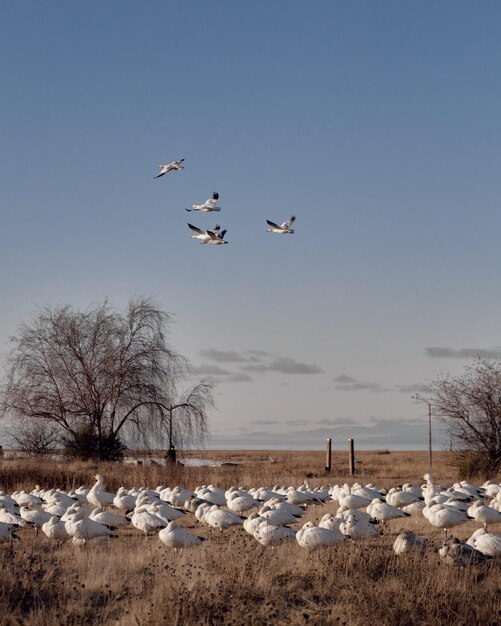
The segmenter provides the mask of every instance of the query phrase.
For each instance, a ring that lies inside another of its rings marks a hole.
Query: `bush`
[[[457,466],[459,478],[463,480],[470,480],[480,478],[485,479],[489,478],[491,471],[491,465],[488,458],[484,454],[477,452],[459,452],[453,464]]]
[[[69,435],[64,438],[65,455],[70,458],[78,458],[84,460],[105,460],[114,461],[122,459],[126,446],[116,434],[112,433],[99,436],[90,425],[78,431],[73,435]]]

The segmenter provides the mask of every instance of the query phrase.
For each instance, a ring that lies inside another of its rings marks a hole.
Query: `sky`
[[[352,436],[357,448],[426,449],[427,411],[410,397],[442,373],[458,374],[478,356],[499,357],[501,182],[501,4],[491,1],[444,0],[440,2],[289,0],[242,2],[220,0],[85,2],[1,2],[0,43],[1,226],[0,231],[0,361],[10,350],[9,339],[39,306],[69,304],[82,309],[105,299],[122,309],[131,297],[147,295],[172,315],[170,344],[191,360],[194,381],[209,376],[216,384],[216,410],[211,412],[209,448],[322,449],[328,436],[338,449]],[[228,246],[209,246],[192,239],[187,221],[205,229],[218,224],[227,229]],[[221,213],[186,214],[184,209],[207,198],[218,190]],[[294,235],[266,233],[266,219],[281,222],[295,214]],[[186,169],[155,179],[159,164],[182,158]],[[435,447],[444,443],[437,424],[433,423]]]

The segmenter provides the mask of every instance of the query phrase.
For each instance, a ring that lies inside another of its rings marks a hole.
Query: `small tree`
[[[175,401],[168,406],[163,422],[166,432],[168,444],[167,458],[176,462],[176,449],[183,447],[189,442],[202,445],[208,433],[208,427],[206,415],[207,409],[214,406],[213,393],[213,383],[205,381],[186,391]]]
[[[59,439],[59,432],[57,426],[52,423],[40,420],[34,422],[28,419],[18,419],[6,433],[14,446],[23,452],[33,455],[42,455],[55,448]]]
[[[177,394],[176,390],[186,371],[186,360],[168,347],[166,337],[170,318],[147,298],[132,299],[123,313],[112,310],[106,302],[83,312],[74,310],[71,306],[41,309],[31,323],[22,325],[17,336],[12,339],[14,346],[8,361],[8,377],[3,389],[0,408],[3,414],[26,425],[45,423],[56,429],[60,440],[73,452],[85,457],[116,458],[123,451],[125,434],[146,438],[156,434]],[[176,436],[185,441],[205,437],[208,422],[202,405],[199,410],[185,415],[187,420],[175,420]],[[213,403],[210,392],[207,407]]]
[[[441,376],[430,384],[431,392],[429,398],[433,408],[433,414],[441,419],[450,433],[455,449],[466,455],[474,454],[478,462],[477,467],[487,473],[495,473],[501,465],[501,363],[480,359],[472,365],[465,368],[465,373],[460,377]]]

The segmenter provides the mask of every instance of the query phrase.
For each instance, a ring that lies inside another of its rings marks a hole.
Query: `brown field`
[[[188,550],[169,551],[155,536],[147,539],[134,529],[120,531],[119,536],[104,544],[79,549],[71,545],[57,545],[30,529],[20,531],[18,543],[0,545],[0,623],[4,625],[116,624],[124,626],[166,624],[345,624],[349,625],[384,624],[496,624],[501,622],[501,564],[493,561],[485,565],[466,568],[451,567],[441,563],[435,551],[442,541],[442,532],[432,528],[424,518],[394,520],[384,537],[349,542],[309,553],[294,543],[265,549],[239,527],[219,533],[201,525],[189,514],[182,524],[208,539],[202,545]],[[346,453],[333,453],[333,471],[327,475],[324,470],[325,457],[323,452],[257,452],[205,451],[185,455],[241,463],[235,466],[198,468],[177,466],[63,463],[46,460],[0,460],[0,489],[10,492],[16,489],[30,490],[36,485],[68,489],[93,484],[93,476],[99,471],[106,479],[108,489],[179,484],[189,488],[212,483],[220,487],[245,486],[300,485],[306,479],[311,487],[356,481],[388,487],[407,482],[422,482],[422,476],[428,469],[426,452],[357,452],[357,476],[348,477]],[[395,556],[390,546],[401,528],[409,528],[428,537],[430,547],[424,557]],[[435,453],[433,474],[437,482],[448,486],[458,479],[447,453]],[[309,519],[317,522],[325,512],[336,512],[337,503],[310,506],[297,528]],[[458,528],[457,537],[467,538],[479,525],[473,522]]]

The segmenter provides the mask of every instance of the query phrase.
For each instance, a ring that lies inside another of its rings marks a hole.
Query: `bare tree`
[[[441,419],[450,433],[455,449],[467,453],[473,453],[481,462],[481,468],[486,472],[496,472],[501,465],[501,364],[493,361],[479,359],[472,365],[465,368],[465,373],[460,377],[442,376],[431,383],[431,393],[429,399],[433,408],[433,413]]]
[[[197,444],[203,444],[208,433],[207,414],[207,409],[214,406],[213,393],[213,383],[204,381],[181,394],[177,400],[172,402],[167,408],[167,413],[162,421],[167,435],[168,445],[167,458],[176,462],[176,449],[185,448],[188,441]]]
[[[49,422],[57,427],[63,441],[78,448],[92,444],[92,456],[110,458],[123,447],[122,438],[128,432],[145,439],[162,423],[177,394],[177,388],[186,371],[186,360],[168,346],[166,336],[170,318],[149,299],[145,297],[131,300],[123,313],[115,311],[105,302],[84,312],[76,311],[70,306],[40,309],[30,324],[21,325],[17,337],[11,338],[14,346],[8,361],[8,375],[1,399],[2,414],[14,419]],[[207,428],[207,416],[202,407],[197,411],[180,415],[175,424],[177,436],[186,443],[195,438],[204,438]]]
[[[13,446],[26,453],[33,455],[43,455],[56,447],[57,443],[60,438],[60,434],[56,424],[40,420],[34,421],[27,419],[19,419],[5,432],[13,445]]]

